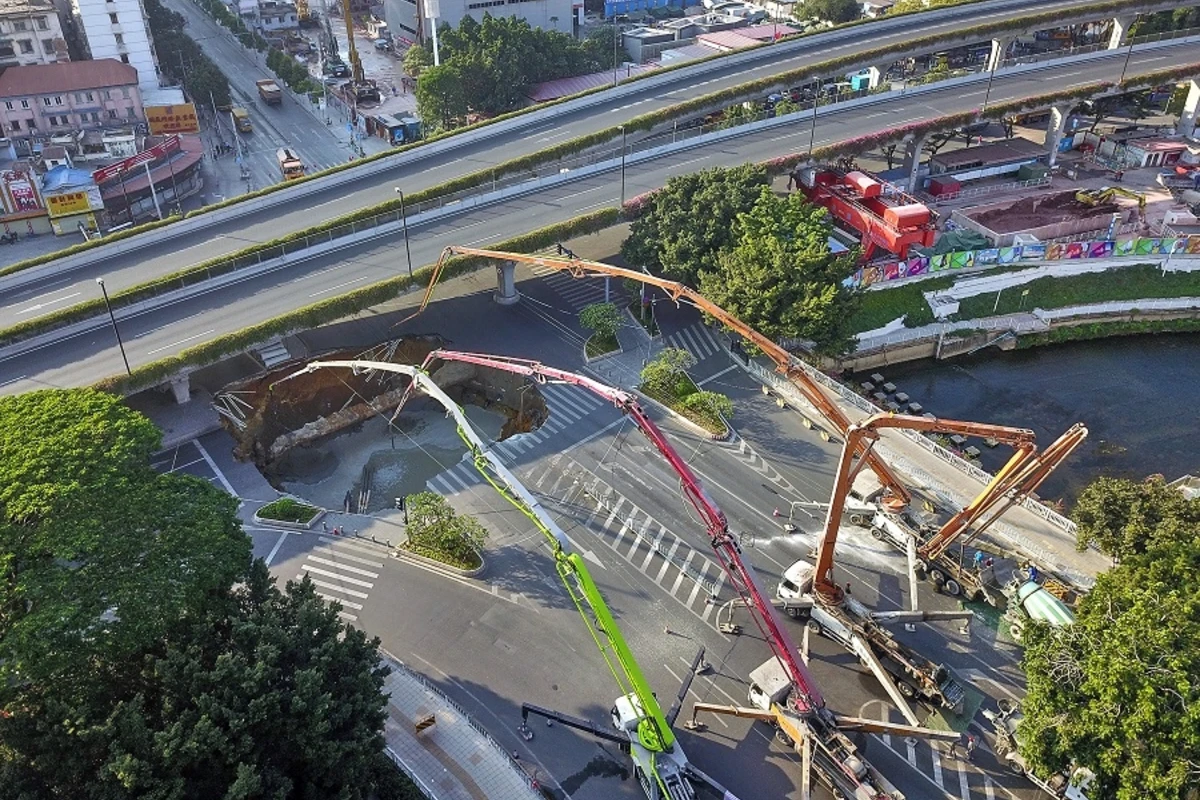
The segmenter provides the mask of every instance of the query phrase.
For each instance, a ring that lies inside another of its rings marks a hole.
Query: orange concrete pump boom
[[[775,363],[777,371],[784,375],[837,431],[844,436],[850,427],[850,419],[796,363],[792,355],[779,345],[684,284],[656,277],[645,273],[572,257],[541,256],[459,246],[451,246],[444,249],[439,258],[419,309],[400,323],[406,322],[424,310],[431,297],[449,256],[476,256],[502,261],[518,262],[566,272],[577,278],[592,276],[612,276],[626,278],[662,289],[673,302],[686,301],[751,343]],[[906,505],[912,497],[894,472],[882,458],[868,449],[863,456],[889,493],[891,502],[901,506]]]
[[[837,470],[823,536],[818,548],[814,577],[814,590],[835,601],[840,598],[840,592],[832,577],[834,550],[846,497],[856,471],[851,464],[859,447],[865,445],[868,453],[878,437],[878,430],[884,428],[901,428],[925,432],[932,431],[943,433],[993,438],[1016,447],[1017,451],[969,508],[991,496],[995,487],[1003,483],[1030,458],[1035,449],[1035,434],[1030,430],[997,425],[894,414],[877,414],[849,427]]]

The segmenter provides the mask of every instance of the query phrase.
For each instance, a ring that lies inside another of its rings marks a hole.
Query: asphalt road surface
[[[543,783],[556,784],[577,800],[639,797],[619,751],[584,735],[538,722],[528,744],[515,735],[521,702],[537,703],[603,723],[618,689],[560,585],[542,537],[463,462],[449,463],[427,485],[482,520],[489,528],[488,570],[479,581],[448,579],[390,558],[370,544],[310,535],[286,538],[271,567],[281,579],[308,573],[346,603],[342,612],[467,707],[504,747],[518,750]],[[661,702],[668,707],[699,646],[705,646],[714,671],[694,681],[679,722],[687,718],[694,700],[745,705],[746,675],[770,655],[766,644],[753,632],[732,638],[717,631],[717,621],[730,617],[753,631],[747,612],[725,607],[733,594],[721,577],[702,527],[679,493],[678,480],[638,431],[601,399],[579,388],[552,385],[541,388],[552,413],[541,429],[497,444],[497,452],[551,513],[583,556]],[[717,444],[651,412],[720,506],[770,592],[787,566],[810,553],[819,521],[798,517],[799,533],[787,534],[773,510],[795,500],[827,498],[838,451],[802,427],[799,416],[775,406],[719,349],[712,333],[690,313],[657,305],[667,342],[690,349],[699,360],[691,372],[699,384],[734,398],[737,438]],[[566,322],[588,298],[560,282],[535,279],[522,270],[522,303],[501,309],[479,294],[443,301],[397,332],[436,331],[451,338],[456,348],[534,357],[558,367],[582,371],[579,331]],[[867,756],[910,798],[1036,798],[1036,789],[999,768],[984,747],[971,765],[922,743],[871,735],[855,737]],[[705,733],[680,732],[680,742],[691,759],[742,798],[796,797],[797,762],[764,725],[710,716]],[[954,625],[939,622],[896,634],[949,666],[988,699],[1020,694],[1022,682],[1013,651],[979,624],[966,636]],[[907,605],[902,557],[863,532],[846,529],[839,545],[837,580],[852,582],[855,597],[881,610]],[[881,689],[850,655],[831,642],[811,639],[812,670],[833,710],[850,715],[900,720]],[[921,608],[956,608],[922,583]],[[602,281],[590,280],[586,292],[602,292]],[[797,640],[802,628],[788,621]]]
[[[131,317],[119,321],[131,365],[144,364],[271,317],[397,274],[406,269],[403,240],[397,233],[309,260],[293,262],[283,268],[165,307]],[[510,199],[410,229],[414,265],[432,264],[445,245],[486,245],[538,226],[569,219],[593,209],[617,204],[620,192],[620,173],[614,170],[528,196]],[[110,291],[195,259],[194,252],[225,243],[241,247],[255,240],[250,230],[169,253],[170,244],[146,249],[142,262],[112,274],[95,265],[65,274],[46,274],[44,280],[4,295],[0,318],[21,321],[89,297],[97,291],[93,278],[104,273]],[[57,341],[37,350],[0,361],[0,391],[18,392],[41,386],[83,386],[124,370],[110,327],[99,326],[85,334]],[[629,168],[626,177],[627,197],[664,185],[668,178],[706,167],[734,165],[806,149],[811,131],[802,119],[795,127],[771,129],[669,155]],[[884,127],[977,108],[985,86],[954,86],[920,95],[896,97],[819,117],[814,145],[846,140]],[[993,101],[1041,94],[1056,88],[1118,78],[1126,56],[1116,53],[1097,62],[1057,64],[1031,73],[996,78],[991,91]],[[1200,59],[1200,44],[1186,44],[1133,56],[1128,71],[1133,74]]]

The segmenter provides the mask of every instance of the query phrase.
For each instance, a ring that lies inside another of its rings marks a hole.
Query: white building
[[[51,0],[0,0],[0,67],[50,64],[69,61],[66,42],[54,4]]]
[[[554,30],[570,35],[574,32],[573,17],[583,11],[583,0],[435,0],[437,26],[447,25],[457,28],[463,18],[471,16],[480,21],[486,11],[494,17],[510,16],[524,18],[531,26],[548,30]],[[402,42],[427,41],[432,34],[431,22],[427,15],[426,0],[384,0],[385,19],[394,38]]]
[[[137,70],[139,86],[147,88],[159,87],[158,63],[144,8],[140,0],[71,0],[72,15],[83,43],[93,60],[114,59],[133,66]]]

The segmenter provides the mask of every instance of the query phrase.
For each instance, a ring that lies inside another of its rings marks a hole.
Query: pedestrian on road
[[[977,742],[976,737],[971,734],[967,734],[965,749],[966,751],[966,760],[971,761]]]
[[[851,596],[851,584],[848,580],[845,585],[845,595],[849,596],[850,594]]]
[[[322,528],[323,532],[328,532],[328,527],[327,522],[323,520],[322,523]]]

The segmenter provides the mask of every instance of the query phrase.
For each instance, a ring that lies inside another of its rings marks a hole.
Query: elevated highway
[[[131,363],[136,367],[272,317],[395,275],[404,268],[403,242],[398,233],[304,261],[169,306],[119,319]],[[534,195],[513,198],[411,229],[414,264],[430,264],[446,244],[487,245],[534,227],[569,219],[589,210],[618,203],[620,174],[615,170],[581,179]],[[121,358],[106,320],[80,336],[58,339],[34,351],[0,361],[0,391],[15,393],[45,386],[80,386],[123,371]],[[814,140],[817,146],[843,141],[909,122],[963,112],[978,107],[986,88],[983,81],[936,88],[922,94],[882,96],[877,100],[821,116]],[[799,125],[765,130],[659,157],[629,170],[626,179],[629,196],[661,186],[670,177],[707,167],[739,164],[805,150],[811,127],[802,120]],[[994,102],[1036,96],[1074,86],[1118,79],[1128,55],[1124,50],[1079,62],[1069,61],[1011,75],[997,74],[990,93]],[[1128,75],[1154,72],[1168,65],[1200,62],[1200,43],[1181,42],[1129,56]],[[69,277],[60,285],[20,299],[29,309],[78,292],[97,292],[95,285],[72,288]],[[495,283],[491,271],[483,271],[465,282],[479,291]]]
[[[184,223],[141,239],[133,253],[125,242],[117,254],[103,247],[83,258],[48,265],[0,280],[0,319],[23,321],[63,306],[51,304],[37,310],[20,312],[8,290],[19,285],[22,297],[36,296],[58,286],[89,287],[102,275],[113,292],[124,288],[394,198],[393,187],[400,186],[408,193],[441,185],[454,178],[474,173],[568,140],[612,128],[637,116],[720,90],[879,47],[900,46],[916,38],[944,34],[947,45],[965,42],[959,33],[963,28],[989,24],[1003,25],[1032,14],[1057,12],[1056,25],[1096,18],[1097,13],[1081,11],[1096,0],[985,0],[976,3],[894,18],[793,40],[648,77],[609,91],[552,106],[386,160],[322,180],[323,188],[295,187]],[[1157,0],[1129,5],[1130,12],[1176,7]]]

